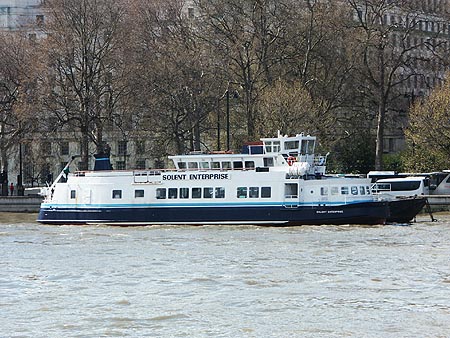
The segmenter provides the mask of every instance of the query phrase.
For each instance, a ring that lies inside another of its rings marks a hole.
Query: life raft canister
[[[287,158],[287,162],[289,166],[291,166],[295,163],[293,162],[296,162],[296,158],[292,156],[290,156]]]

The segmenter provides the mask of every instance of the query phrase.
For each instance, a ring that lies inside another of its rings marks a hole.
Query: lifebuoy
[[[287,158],[287,162],[289,166],[292,166],[295,161],[296,163],[296,158],[292,156],[290,156]]]

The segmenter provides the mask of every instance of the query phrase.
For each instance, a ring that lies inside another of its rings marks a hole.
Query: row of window
[[[203,161],[199,162],[195,161],[191,161],[187,162],[178,162],[179,169],[226,169],[224,170],[231,169],[254,169],[255,165],[254,161],[211,161],[213,162]]]
[[[118,141],[117,143],[116,154],[120,156],[121,155],[125,155],[129,154],[128,149],[128,141]],[[134,146],[135,153],[141,155],[146,153],[145,141],[135,141]],[[60,155],[70,155],[70,147],[68,141],[59,142],[59,149]],[[52,151],[52,143],[48,141],[43,141],[40,145],[40,149],[43,153],[47,155],[51,155]]]
[[[370,193],[370,187],[368,186],[345,186],[339,187],[334,186],[330,187],[321,187],[321,194],[322,196],[326,196],[330,194],[333,195],[340,195],[338,194],[345,195],[369,195]]]
[[[198,199],[202,198],[209,199],[215,198],[220,199],[225,198],[225,187],[196,187],[190,188],[185,187],[181,188],[156,188],[156,199]],[[237,187],[236,198],[271,198],[271,187]],[[141,198],[145,197],[145,191],[142,189],[136,189],[134,192],[134,198]],[[112,190],[112,199],[122,199],[122,190]],[[76,199],[76,190],[70,190],[70,199]]]

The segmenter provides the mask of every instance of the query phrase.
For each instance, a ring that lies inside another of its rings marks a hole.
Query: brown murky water
[[[450,330],[450,216],[438,215],[439,222],[432,223],[424,216],[411,226],[329,226],[288,228],[232,227],[148,227],[138,228],[57,226],[43,226],[34,222],[35,214],[0,214],[0,337],[327,337],[449,337]]]

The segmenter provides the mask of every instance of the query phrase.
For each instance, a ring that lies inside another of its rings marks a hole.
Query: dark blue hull
[[[303,206],[294,208],[276,207],[175,207],[154,208],[150,207],[142,208],[66,208],[41,208],[37,221],[46,224],[89,224],[134,225],[171,224],[194,224],[198,225],[209,224],[244,224],[289,226],[300,225],[345,224],[383,224],[389,215],[388,202],[366,202],[336,206]]]

